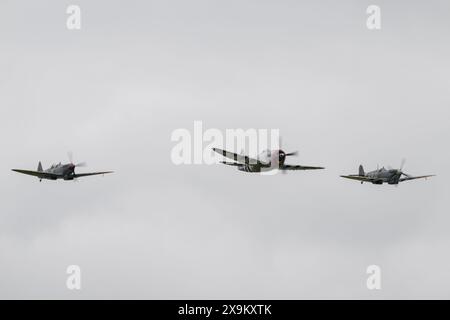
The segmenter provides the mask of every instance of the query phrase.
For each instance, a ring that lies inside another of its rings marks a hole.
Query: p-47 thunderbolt
[[[262,172],[277,169],[284,171],[289,170],[305,170],[324,169],[324,167],[293,165],[285,164],[285,160],[287,156],[297,155],[298,152],[286,153],[282,150],[267,150],[260,153],[256,159],[223,150],[214,147],[213,150],[227,158],[234,160],[233,162],[227,161],[221,161],[222,164],[233,166],[237,167],[238,170],[246,172]]]
[[[42,179],[53,180],[63,179],[64,180],[73,180],[82,177],[96,175],[101,175],[105,174],[112,173],[112,171],[97,172],[87,173],[75,173],[75,167],[83,167],[87,165],[84,162],[76,164],[73,163],[71,155],[69,154],[70,163],[66,164],[54,164],[49,168],[44,171],[42,165],[39,161],[38,167],[36,171],[28,170],[16,169],[12,169],[12,171],[37,177],[41,182]]]
[[[354,180],[360,181],[361,183],[368,182],[374,184],[381,184],[385,183],[395,185],[397,185],[401,182],[417,179],[428,178],[436,175],[412,176],[407,174],[402,171],[405,161],[403,159],[400,169],[385,168],[383,167],[373,171],[365,173],[362,165],[359,166],[359,173],[354,175],[341,175],[341,177]]]

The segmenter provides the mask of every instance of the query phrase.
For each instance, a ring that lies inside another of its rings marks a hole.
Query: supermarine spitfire
[[[216,148],[212,150],[228,158],[234,160],[233,162],[225,161],[221,161],[222,164],[233,166],[237,167],[238,170],[246,172],[262,172],[277,169],[284,171],[289,170],[305,170],[324,169],[324,167],[293,165],[285,164],[285,160],[287,156],[292,156],[297,155],[298,152],[286,153],[282,150],[267,150],[260,153],[256,159],[247,156],[234,153],[224,150]]]
[[[412,176],[403,172],[402,170],[405,162],[403,159],[400,169],[395,169],[389,168],[387,169],[383,167],[373,171],[365,173],[362,165],[359,166],[359,173],[352,175],[341,175],[341,177],[349,179],[354,180],[360,181],[361,183],[368,182],[374,184],[381,184],[385,183],[393,185],[397,185],[401,182],[417,179],[428,178],[435,175]]]
[[[101,175],[111,173],[114,171],[95,172],[89,173],[75,173],[75,167],[83,167],[87,165],[84,162],[76,164],[73,163],[71,153],[68,153],[69,157],[70,163],[66,164],[54,164],[49,168],[44,171],[41,162],[39,162],[38,167],[36,171],[28,170],[16,169],[12,169],[12,171],[37,177],[41,182],[42,179],[51,180],[56,180],[60,179],[67,180],[73,180],[82,177],[96,175]]]

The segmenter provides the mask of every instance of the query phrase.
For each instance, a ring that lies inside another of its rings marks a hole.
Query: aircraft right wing
[[[296,165],[283,165],[278,168],[281,170],[311,170],[322,169],[326,169],[323,167],[308,166]]]
[[[425,175],[423,176],[408,176],[405,178],[401,178],[399,181],[401,182],[411,180],[417,179],[421,179],[424,178],[424,179],[435,176],[436,175]]]
[[[12,171],[20,173],[37,177],[43,179],[54,179],[58,176],[51,173],[46,172],[42,171],[23,170],[21,169],[12,169]]]
[[[236,154],[237,153],[228,152],[228,151],[216,148],[212,148],[213,150],[214,151],[228,158],[238,162],[242,164],[252,164],[256,165],[257,164],[261,164],[259,160],[248,157],[248,156]]]
[[[99,172],[87,173],[75,174],[74,173],[73,178],[78,178],[87,176],[100,175],[111,173],[113,173],[113,171],[108,171],[104,172]]]

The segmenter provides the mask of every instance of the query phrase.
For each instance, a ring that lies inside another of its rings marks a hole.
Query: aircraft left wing
[[[87,176],[100,175],[111,173],[113,173],[113,171],[108,171],[104,172],[99,172],[87,173],[75,174],[74,173],[73,178],[78,178]]]
[[[222,162],[219,162],[226,165],[235,166],[243,166],[243,164],[235,162],[220,161]]]
[[[294,165],[283,165],[278,168],[281,170],[311,170],[322,169],[326,169],[323,167],[310,166]]]
[[[23,169],[12,169],[12,171],[28,175],[34,176],[39,178],[50,179],[54,179],[58,176],[57,175],[43,171],[21,170]]]
[[[259,160],[248,157],[248,156],[236,154],[237,153],[228,152],[228,151],[216,148],[212,148],[213,150],[214,151],[228,158],[238,162],[242,164],[252,164],[256,165],[257,164],[261,164]]]
[[[436,175],[426,175],[422,176],[408,176],[404,178],[399,179],[400,182],[411,180],[417,179],[421,179],[424,178],[424,179],[435,176]]]
[[[341,175],[340,177],[346,178],[348,179],[360,181],[365,182],[372,182],[376,180],[377,179],[370,178],[365,176],[355,175]]]

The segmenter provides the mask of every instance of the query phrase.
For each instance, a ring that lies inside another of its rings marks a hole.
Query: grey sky
[[[0,298],[450,298],[449,218],[449,110],[450,2],[441,1],[126,1],[1,1],[0,10],[0,142],[3,149],[0,174]],[[321,172],[292,172],[286,175],[265,176],[245,174],[224,166],[173,166],[170,157],[172,131],[179,128],[193,129],[193,121],[202,120],[205,128],[279,128],[286,151],[299,150],[300,154],[289,162],[327,166]],[[66,161],[69,149],[78,161],[88,161],[88,170],[116,170],[114,175],[81,179],[77,183],[43,181],[11,172],[11,168],[36,169],[39,159],[46,168],[53,162]],[[360,162],[369,170],[379,165],[397,166],[406,157],[405,171],[412,174],[438,174],[434,179],[404,183],[397,188],[356,183],[339,178],[339,174],[356,173]],[[365,270],[370,263],[382,267],[382,291],[367,291]],[[82,291],[68,291],[65,286],[67,265],[78,264],[82,270]],[[381,6],[382,30],[370,32],[366,27],[366,7],[372,3]],[[72,3],[82,7],[82,30],[66,30],[66,7]]]

